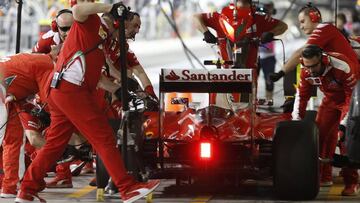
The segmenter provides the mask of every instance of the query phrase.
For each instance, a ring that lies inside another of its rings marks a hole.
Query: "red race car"
[[[148,120],[145,134],[152,135],[146,137],[143,144],[143,149],[149,150],[152,142],[152,151],[144,151],[143,162],[153,166],[150,172],[154,178],[171,178],[180,179],[184,177],[193,177],[204,178],[218,175],[222,177],[232,177],[232,181],[250,178],[259,179],[273,176],[276,195],[283,199],[314,199],[319,191],[318,160],[318,140],[317,128],[313,121],[315,117],[311,111],[304,121],[291,121],[291,115],[287,113],[263,113],[257,112],[258,102],[256,98],[253,74],[251,69],[239,69],[193,70],[168,69],[162,71],[160,78],[160,115],[158,119],[153,113],[152,120]],[[215,93],[216,98],[214,103],[209,102]],[[185,98],[183,93],[193,93]],[[237,102],[235,98],[240,95],[241,99]],[[156,133],[157,122],[160,130]],[[182,107],[174,109],[169,107],[174,106]]]

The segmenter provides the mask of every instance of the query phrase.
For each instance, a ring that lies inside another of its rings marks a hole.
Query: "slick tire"
[[[287,200],[310,200],[315,199],[319,191],[319,167],[318,136],[318,129],[313,121],[317,115],[310,112],[304,121],[286,121],[278,123],[274,137],[273,150],[273,171],[274,191],[277,198]]]

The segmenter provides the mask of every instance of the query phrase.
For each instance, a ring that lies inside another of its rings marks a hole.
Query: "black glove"
[[[286,113],[291,113],[293,110],[293,108],[295,100],[294,98],[287,98],[284,103],[284,104],[279,107],[283,108],[283,112]]]
[[[263,34],[262,32],[261,39],[261,43],[263,44],[273,41],[274,37],[274,33],[270,32],[264,32]]]
[[[140,87],[138,82],[135,80],[131,78],[128,78],[127,82],[128,86],[128,90],[134,92],[138,91]]]
[[[140,89],[139,83],[135,80],[131,78],[128,78],[127,82],[128,86],[128,90],[134,92],[135,92]],[[121,100],[122,102],[121,95],[122,88],[121,87],[117,89],[114,93],[114,94],[117,98],[120,102]],[[128,97],[130,96],[128,93]]]
[[[203,33],[204,37],[204,39],[202,39],[208,43],[214,44],[217,43],[218,40],[217,39],[209,30]]]
[[[50,126],[51,121],[50,114],[44,110],[44,108],[35,108],[31,110],[30,114],[33,116],[38,118],[42,125],[42,127],[46,127]]]
[[[281,70],[282,71],[280,71],[276,73],[270,73],[269,75],[269,79],[273,82],[275,82],[282,78],[285,74],[285,72]]]
[[[120,19],[122,17],[127,18],[127,14],[129,13],[129,8],[125,6],[122,2],[117,3],[113,4],[112,9],[111,7],[110,13],[114,18],[115,19]]]

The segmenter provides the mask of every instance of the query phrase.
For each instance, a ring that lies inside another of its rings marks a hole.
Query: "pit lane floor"
[[[161,185],[152,193],[152,198],[142,199],[136,202],[158,203],[224,203],[247,202],[280,202],[274,199],[272,192],[272,185],[271,180],[261,181],[255,181],[247,180],[242,185],[235,189],[233,187],[215,186],[205,185],[207,186],[186,185],[185,183],[179,186],[175,186],[175,180],[162,180]],[[46,189],[42,192],[39,195],[50,203],[91,202],[97,202],[96,197],[96,187],[87,186],[92,177],[92,175],[82,175],[74,178],[73,179],[74,188],[68,189]],[[342,179],[336,176],[333,186],[321,188],[319,194],[315,200],[305,202],[360,202],[360,195],[356,197],[342,197],[340,194],[343,187]],[[112,196],[105,196],[105,202],[122,202],[118,195],[114,195]],[[0,203],[13,203],[15,199],[0,199]]]

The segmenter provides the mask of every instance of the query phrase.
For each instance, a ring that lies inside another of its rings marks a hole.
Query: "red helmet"
[[[223,8],[220,15],[219,22],[221,27],[228,39],[235,43],[236,42],[243,38],[246,34],[246,30],[250,28],[253,23],[253,17],[251,12],[251,8],[245,7],[236,7],[232,4],[230,4],[230,5]],[[234,19],[234,10],[236,9],[237,16],[235,20]]]

